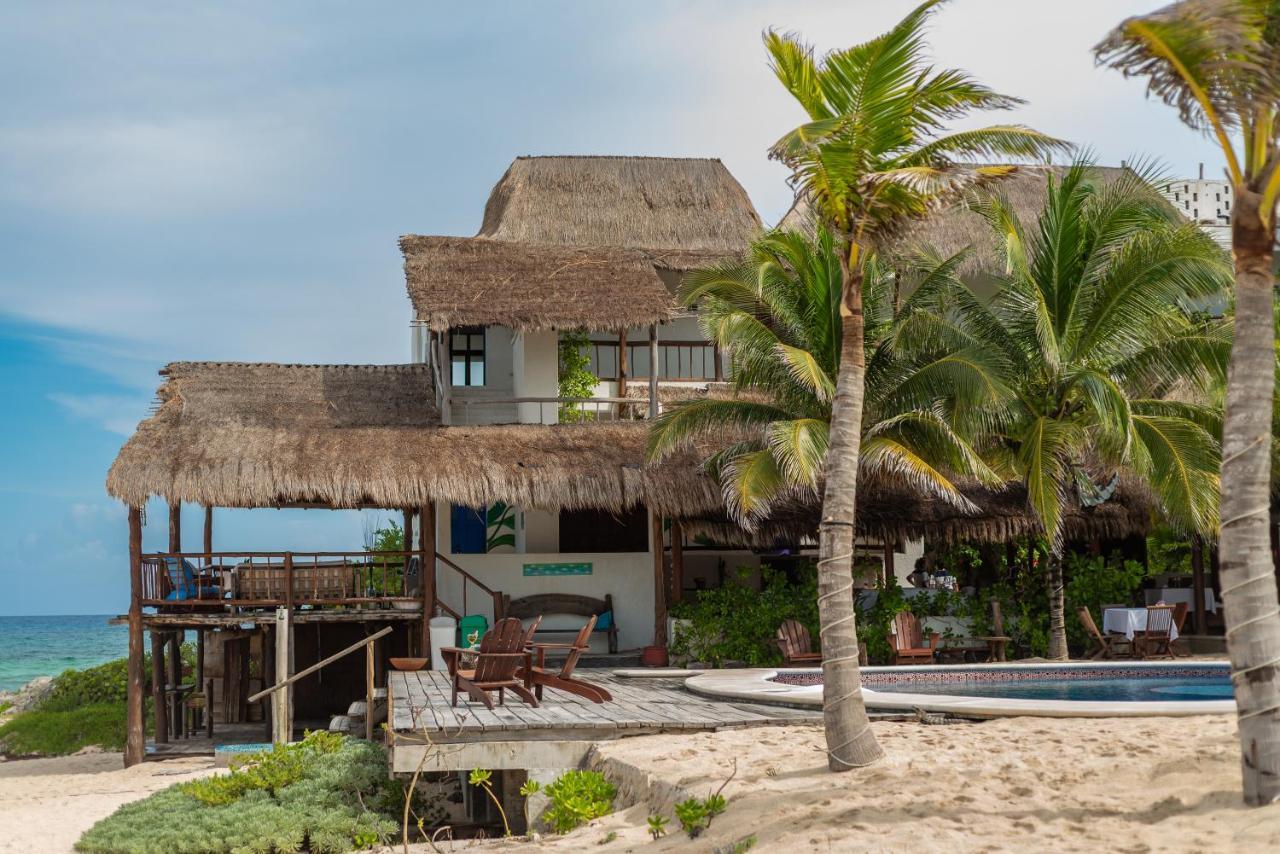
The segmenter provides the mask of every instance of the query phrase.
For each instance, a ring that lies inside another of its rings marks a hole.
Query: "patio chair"
[[[887,637],[892,653],[892,665],[926,664],[933,663],[940,635],[936,632],[931,633],[926,647],[918,617],[911,613],[904,611],[896,615],[893,622],[893,630]]]
[[[573,672],[582,653],[589,649],[590,637],[595,628],[597,618],[593,615],[579,632],[572,643],[533,643],[534,661],[522,674],[527,684],[532,684],[536,699],[541,701],[543,687],[553,688],[583,697],[595,703],[602,703],[612,700],[610,693],[604,689],[585,681],[573,678]],[[545,656],[548,649],[566,649],[569,653],[557,671],[546,667]]]
[[[505,692],[508,688],[531,706],[537,707],[538,702],[526,683],[517,677],[517,671],[523,668],[527,674],[531,667],[531,654],[524,649],[524,630],[519,619],[507,618],[498,621],[481,639],[478,650],[467,650],[457,647],[444,647],[440,650],[448,665],[452,686],[451,705],[456,706],[459,691],[465,691],[471,699],[483,703],[486,708],[491,710],[495,707],[489,693],[497,690],[499,705],[504,705]],[[464,653],[474,657],[474,667],[464,668]]]
[[[1174,658],[1174,654],[1171,648],[1171,633],[1174,623],[1174,607],[1169,605],[1154,605],[1146,607],[1146,629],[1135,633],[1134,642],[1135,648],[1142,659],[1161,657]]]
[[[803,624],[793,619],[789,619],[782,622],[776,633],[775,641],[781,652],[785,666],[821,663],[822,653],[813,651],[811,636]]]
[[[184,601],[198,599],[220,599],[222,595],[220,588],[209,582],[197,581],[198,572],[193,564],[185,558],[164,557],[164,571],[169,591],[164,598],[169,601]]]
[[[991,602],[993,635],[979,637],[975,640],[986,642],[988,651],[988,661],[1006,662],[1006,654],[1007,644],[1013,639],[1005,635],[1001,607],[999,601],[993,598]]]
[[[1176,656],[1190,657],[1191,653],[1182,636],[1184,626],[1189,610],[1188,602],[1179,602],[1174,605],[1173,624],[1178,637],[1170,641],[1170,651]]]
[[[1103,634],[1094,621],[1088,608],[1082,605],[1077,611],[1078,617],[1082,625],[1095,645],[1088,653],[1089,659],[1111,659],[1123,657],[1132,657],[1134,649],[1134,643],[1122,635]],[[1118,650],[1120,646],[1129,647],[1123,654]]]

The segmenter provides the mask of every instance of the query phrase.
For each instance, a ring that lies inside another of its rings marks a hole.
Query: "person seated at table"
[[[915,561],[914,568],[907,578],[913,587],[918,588],[924,588],[928,587],[929,573],[925,565],[925,560],[922,556]]]

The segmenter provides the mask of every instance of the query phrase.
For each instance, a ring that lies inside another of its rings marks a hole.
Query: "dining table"
[[[1123,634],[1128,640],[1133,641],[1135,633],[1145,631],[1147,624],[1147,608],[1108,608],[1103,613],[1103,631],[1108,633]],[[1177,640],[1178,634],[1176,626],[1170,626],[1170,640]]]
[[[1180,603],[1185,603],[1189,610],[1194,610],[1194,589],[1187,587],[1177,588],[1153,588],[1145,591],[1145,600],[1147,605],[1154,605],[1161,602],[1173,605]],[[1214,591],[1207,587],[1203,590],[1205,611],[1216,612],[1217,604]]]

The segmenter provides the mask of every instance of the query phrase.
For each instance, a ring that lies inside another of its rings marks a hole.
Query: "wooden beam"
[[[435,557],[437,549],[436,536],[436,507],[434,502],[429,502],[420,509],[420,539],[419,546],[421,579],[420,588],[422,600],[421,644],[420,648],[422,657],[430,658],[429,622],[435,611],[436,597],[436,562]]]
[[[181,653],[181,640],[184,633],[180,631],[169,632],[168,641],[168,653],[166,662],[168,670],[168,683],[166,687],[176,690],[181,683],[181,672],[182,668]],[[182,736],[184,731],[181,704],[177,693],[168,695],[172,700],[169,706],[170,725],[169,729],[175,738]]]
[[[174,553],[181,552],[181,515],[180,517],[181,506],[180,502],[169,502],[168,509],[169,545],[169,552]]]
[[[276,684],[285,686],[274,693],[272,706],[273,716],[273,743],[286,744],[292,739],[292,727],[290,701],[291,688],[289,684],[289,676],[290,644],[292,629],[290,620],[292,612],[287,608],[277,608],[277,615],[275,646],[275,674]],[[260,697],[261,693],[249,699],[253,701]]]
[[[440,423],[445,426],[451,425],[452,421],[451,361],[449,350],[449,333],[447,332],[433,333],[435,337],[435,346],[433,356],[439,366],[438,374],[440,385],[439,393],[440,407]]]
[[[655,622],[653,646],[665,647],[667,642],[666,633],[667,612],[666,595],[665,551],[663,537],[662,517],[650,509],[651,525],[651,552],[653,557]]]
[[[671,591],[669,603],[677,603],[682,601],[684,585],[683,533],[680,520],[672,518],[670,526],[671,548]]]
[[[618,334],[618,361],[617,365],[618,383],[617,396],[623,398],[627,397],[626,393],[628,373],[628,354],[627,331],[624,327]]]
[[[649,331],[650,369],[649,386],[649,419],[655,419],[659,413],[658,386],[658,353],[657,324],[650,324]]]
[[[895,545],[894,541],[887,538],[884,542],[883,571],[885,585],[896,578],[895,557]]]
[[[144,661],[141,599],[142,595],[141,564],[142,535],[141,528],[141,508],[131,506],[128,511],[130,573],[130,593],[126,699],[126,744],[124,763],[126,767],[142,762],[145,754],[145,734],[143,720],[143,667]]]
[[[1205,634],[1207,630],[1207,619],[1205,605],[1205,572],[1203,539],[1198,535],[1194,535],[1192,539],[1191,552],[1191,563],[1193,579],[1193,623],[1197,634]]]
[[[150,633],[152,694],[154,718],[154,736],[156,744],[166,743],[169,739],[167,700],[165,692],[166,681],[165,668],[165,654],[166,634],[153,629]]]
[[[375,681],[375,640],[366,644],[365,650],[366,676],[365,738],[368,742],[373,740],[373,724]]]
[[[403,546],[405,551],[413,551],[413,510],[405,508],[402,513],[403,523]]]

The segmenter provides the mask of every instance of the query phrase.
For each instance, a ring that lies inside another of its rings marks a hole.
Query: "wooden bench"
[[[538,594],[512,599],[507,595],[503,595],[503,616],[525,620],[554,615],[569,615],[587,618],[594,616],[598,618],[594,633],[607,633],[609,653],[618,652],[616,615],[614,611],[611,593],[602,599],[572,594],[554,594]],[[580,628],[545,628],[540,626],[535,631],[536,635],[555,633],[562,634],[576,634]]]

